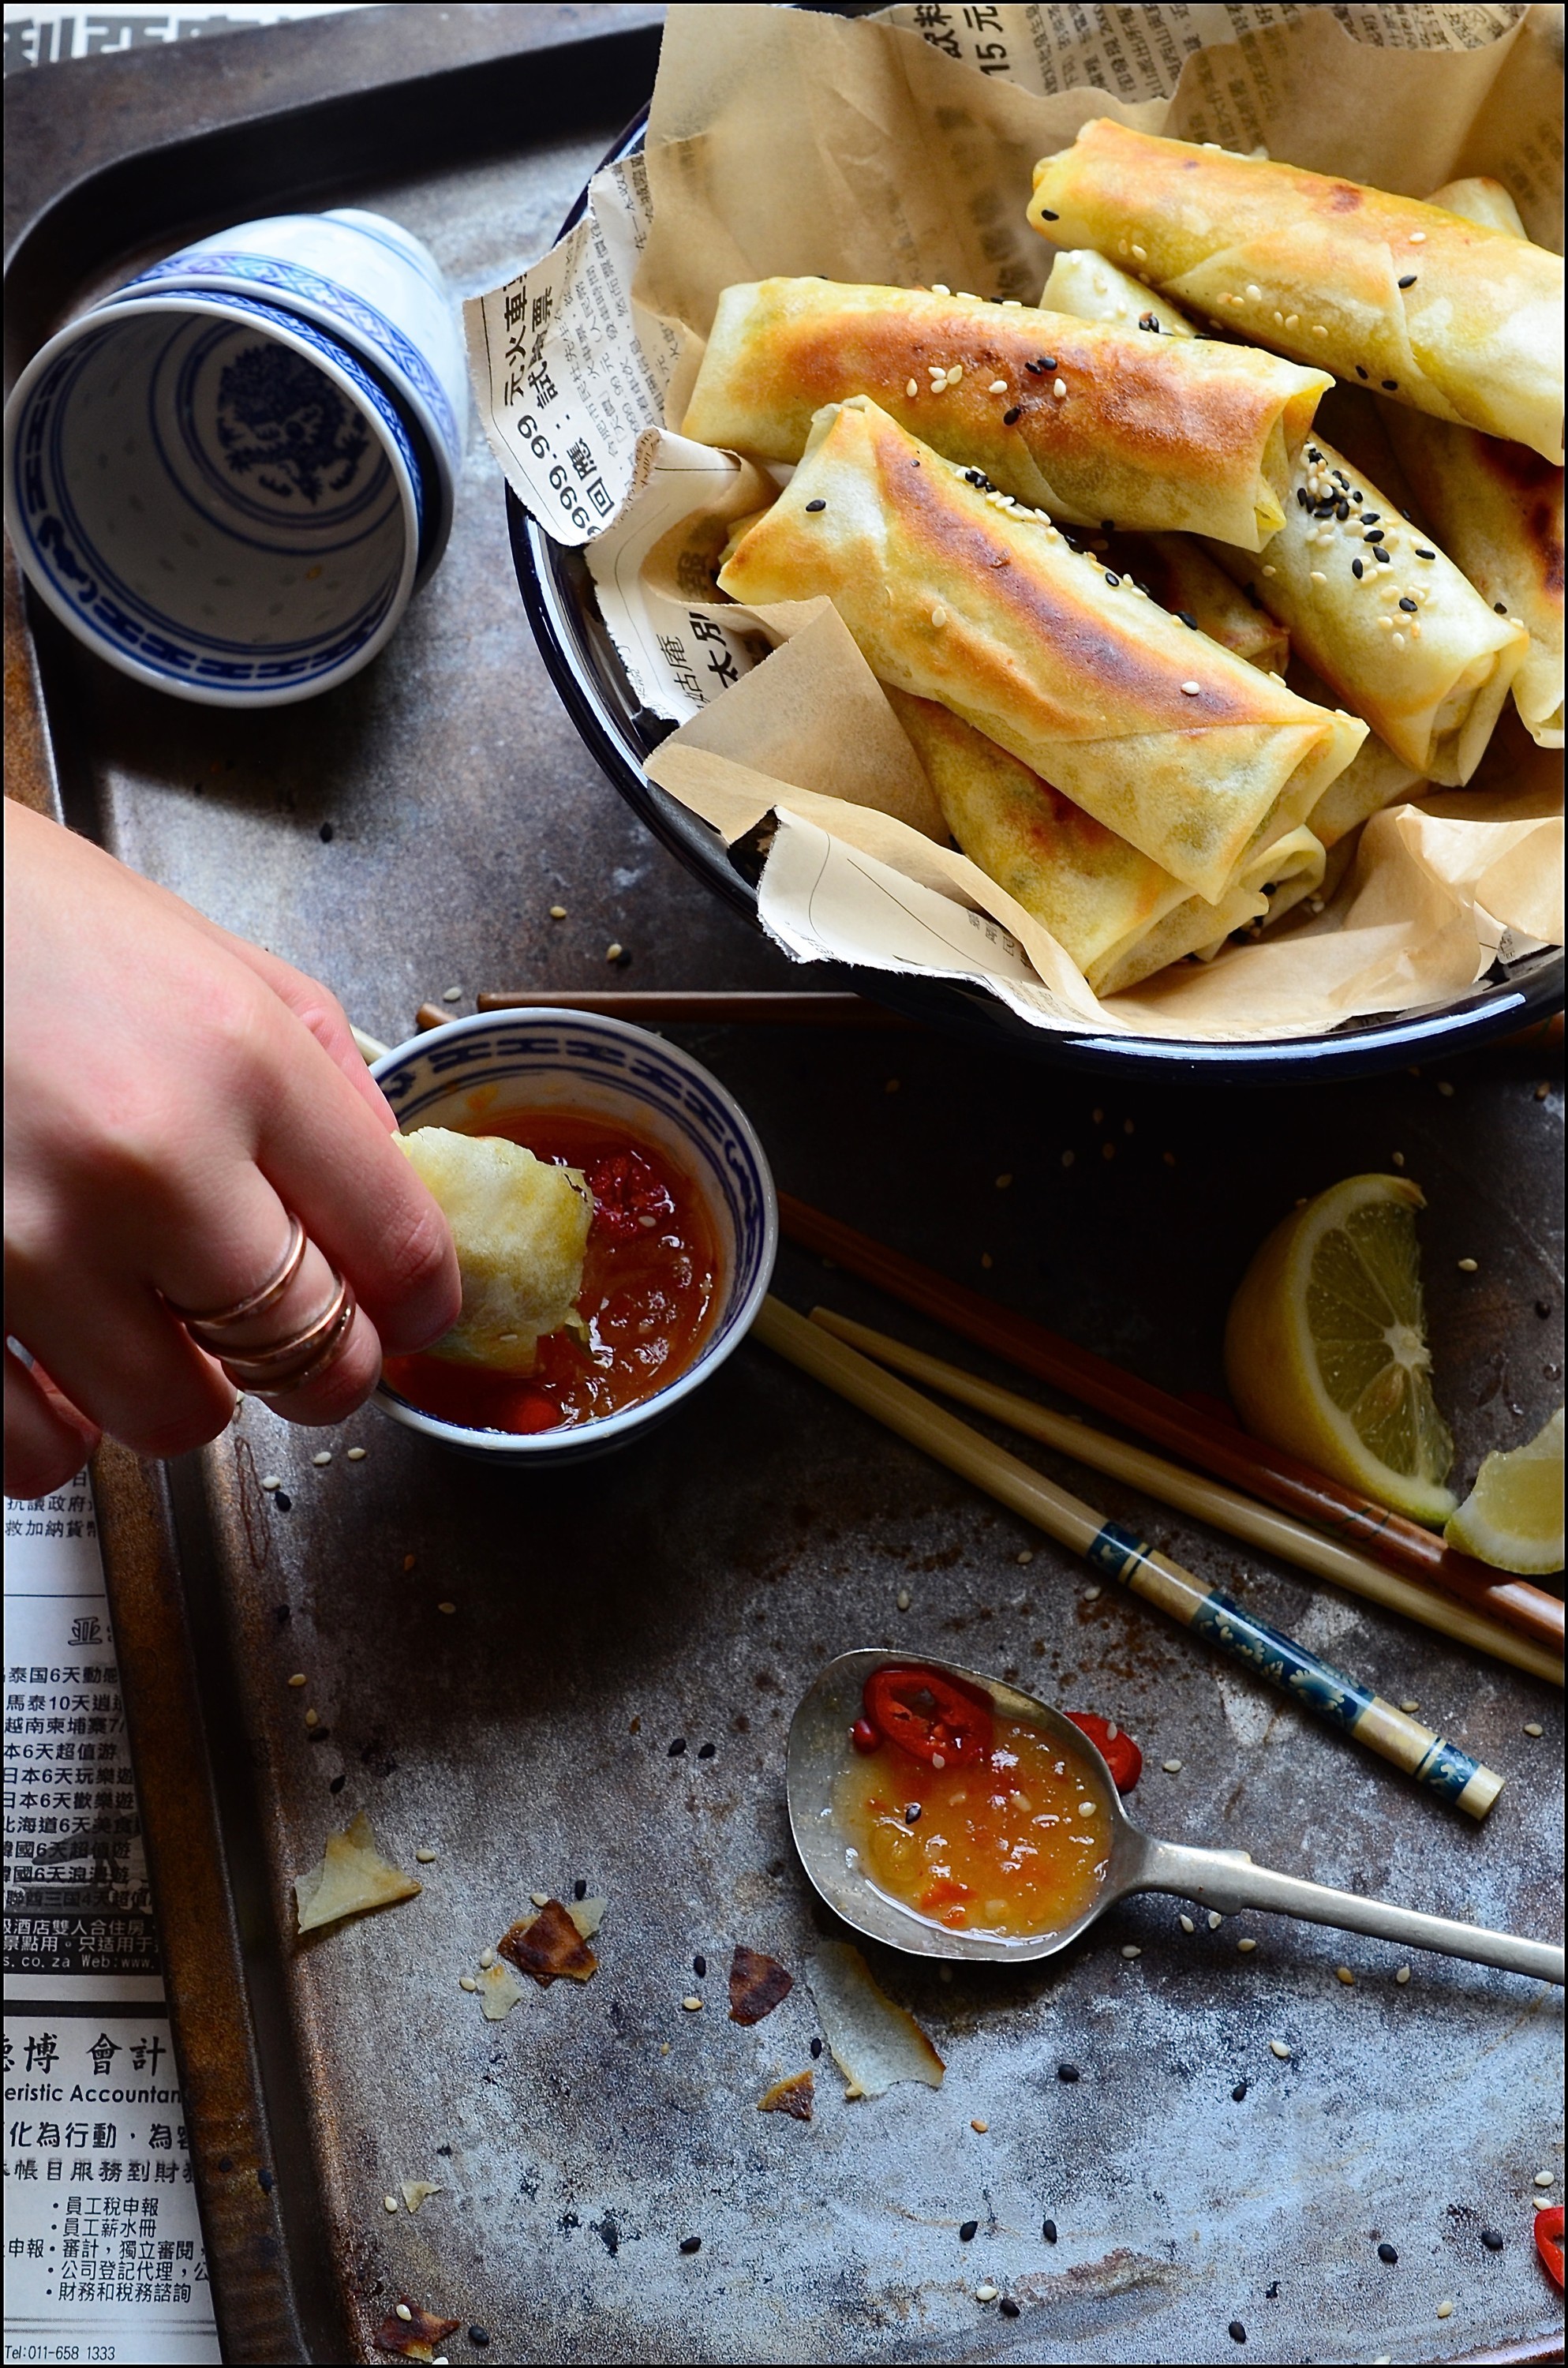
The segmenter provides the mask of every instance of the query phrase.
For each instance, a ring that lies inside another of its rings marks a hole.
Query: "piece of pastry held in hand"
[[[725,290],[682,426],[686,437],[771,461],[799,461],[819,407],[862,393],[946,457],[981,469],[1003,490],[1074,523],[1203,532],[1255,552],[1279,525],[1289,470],[1330,377],[1257,350],[1149,334],[968,296],[778,278]]]
[[[1436,784],[1463,785],[1476,768],[1529,643],[1523,626],[1494,612],[1437,545],[1407,521],[1378,488],[1358,477],[1337,449],[1312,438],[1303,449],[1287,523],[1256,561],[1242,558],[1212,541],[1208,551],[1289,629],[1293,648],[1394,752]]]
[[[452,1230],[463,1291],[460,1320],[430,1353],[506,1372],[530,1373],[536,1365],[538,1340],[580,1320],[575,1315],[594,1206],[580,1170],[539,1160],[526,1146],[501,1136],[471,1136],[437,1127],[426,1127],[394,1138],[438,1203]]]
[[[1356,753],[1367,728],[1351,717],[1317,709],[1165,612],[1090,552],[1074,552],[1058,529],[930,451],[865,398],[824,409],[792,482],[735,551],[719,579],[725,593],[750,605],[830,597],[872,669],[884,682],[945,705],[1014,754],[1086,812],[1211,904],[1222,898],[1244,858],[1290,830]]]
[[[1418,410],[1523,443],[1555,463],[1563,461],[1562,260],[1546,250],[1432,204],[1295,167],[1145,134],[1100,117],[1082,127],[1073,146],[1037,164],[1029,221],[1055,243],[1096,247],[1227,331],[1381,391]]]
[[[1209,950],[1233,931],[1265,916],[1268,901],[1260,885],[1233,887],[1217,905],[1202,899],[1066,799],[1028,768],[946,708],[884,685],[892,708],[921,760],[955,839],[965,855],[1043,925],[1077,964],[1096,995],[1112,995],[1192,952]],[[1299,871],[1312,873],[1308,889],[1323,872],[1323,850],[1303,832],[1260,860],[1270,884]]]

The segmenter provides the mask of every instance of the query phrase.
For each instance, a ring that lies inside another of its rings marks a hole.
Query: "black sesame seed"
[[[256,2173],[257,2182],[264,2193],[271,2193],[275,2184],[274,2176],[270,2169],[259,2167]]]
[[[327,844],[331,844],[335,837],[335,825],[329,822],[324,822],[320,828],[319,836],[322,842]]]
[[[468,2340],[478,2348],[486,2348],[491,2340],[490,2333],[485,2329],[476,2325],[468,2328]]]
[[[1412,599],[1407,597],[1401,597],[1398,605],[1401,609],[1408,613],[1415,613],[1417,604]]]
[[[1040,374],[1044,365],[1038,360],[1025,362],[1024,368],[1030,374]]]
[[[1361,558],[1358,557],[1351,562],[1353,575],[1358,579],[1361,579],[1364,575],[1364,565]]]
[[[970,2219],[960,2226],[959,2232],[960,2241],[965,2243],[972,2241],[978,2232],[979,2224],[977,2219]]]
[[[275,1491],[272,1499],[277,1509],[285,1513],[291,1510],[291,1497],[284,1491]]]
[[[1151,313],[1147,313],[1139,319],[1139,328],[1143,331],[1158,334],[1160,325],[1156,317]]]
[[[1228,2332],[1233,2340],[1238,2343],[1244,2343],[1246,2340],[1246,2333],[1244,2326],[1238,2319],[1229,2322]]]
[[[1397,380],[1392,379],[1384,379],[1381,383],[1382,390],[1390,392],[1397,391],[1398,383]]]
[[[1054,2246],[1058,2240],[1058,2232],[1056,2224],[1053,2219],[1047,2217],[1042,2222],[1041,2235],[1044,2241]]]
[[[1003,424],[1010,427],[1016,424],[1021,416],[1021,406],[1014,405],[1004,414]]]
[[[1055,212],[1042,207],[1039,210],[1041,220],[1055,222],[1060,216]]]
[[[1386,2240],[1378,2244],[1377,2250],[1380,2260],[1388,2265],[1392,2265],[1398,2261],[1397,2249]]]
[[[1544,1319],[1548,1318],[1551,1312],[1551,1304],[1546,1299],[1538,1299],[1534,1304],[1538,1318]]]
[[[578,1878],[574,1882],[573,1890],[574,1900],[579,1902],[585,1898],[587,1891],[587,1886],[585,1879]]]
[[[1421,559],[1428,561],[1435,559],[1436,555],[1435,551],[1423,547],[1415,547],[1414,555]]]
[[[1244,2078],[1234,2086],[1232,2091],[1233,2100],[1239,2102],[1244,2100],[1248,2092],[1249,2082]]]
[[[1041,370],[1054,371],[1057,368],[1057,359],[1053,357],[1040,357],[1040,366]]]
[[[689,2237],[680,2241],[678,2250],[683,2255],[694,2255],[700,2249],[702,2241],[701,2237]]]
[[[1273,2300],[1278,2298],[1279,2287],[1278,2281],[1273,2281],[1265,2291],[1265,2299]]]
[[[825,510],[826,505],[825,499],[819,497],[808,502],[805,507],[808,513],[817,513]]]
[[[705,1956],[699,1953],[692,1960],[694,1975],[699,1979],[705,1978],[707,1974],[707,1961]]]
[[[291,1607],[287,1604],[275,1606],[273,1614],[275,1621],[279,1627],[288,1625],[291,1618]]]
[[[1106,570],[1105,578],[1107,584],[1114,588],[1119,586],[1120,578],[1117,574]]]
[[[1010,2318],[1017,2318],[1020,2314],[1020,2306],[1017,2301],[1010,2297],[1004,2297],[999,2304],[1000,2316]]]
[[[1359,364],[1356,364],[1357,375],[1363,381],[1367,381],[1369,375],[1366,368]]]
[[[1407,511],[1400,509],[1398,515],[1407,523],[1411,522],[1411,514]]]
[[[1363,539],[1365,542],[1374,545],[1381,543],[1384,539],[1384,530],[1380,528],[1376,528],[1364,535]]]
[[[1339,522],[1345,522],[1348,519],[1349,512],[1348,503],[1342,499],[1335,505],[1335,513]]]
[[[823,2053],[823,2047],[824,2044],[820,2037],[813,2037],[810,2044],[810,2054],[813,2059],[820,2059]]]
[[[1103,518],[1100,522],[1100,531],[1108,534],[1115,532],[1115,521],[1110,518]]]
[[[1495,2252],[1504,2249],[1505,2238],[1501,2233],[1493,2229],[1482,2229],[1481,2234],[1481,2241],[1483,2247],[1490,2251]]]
[[[1381,514],[1369,510],[1363,513],[1361,523],[1369,527],[1378,524]]]
[[[912,1826],[919,1820],[921,1814],[921,1804],[917,1802],[911,1802],[905,1805],[903,1814],[905,1824]]]
[[[1299,507],[1305,509],[1309,507],[1309,499],[1304,488],[1297,487],[1295,496]]]
[[[1401,290],[1405,290],[1416,284],[1417,275],[1412,274],[1400,279],[1397,284]]]
[[[328,1726],[317,1726],[308,1732],[307,1740],[310,1745],[316,1745],[329,1738],[331,1731]]]
[[[1374,552],[1374,558],[1381,564],[1391,564],[1391,554],[1387,550],[1380,545]]]
[[[1343,487],[1348,490],[1349,481],[1340,470],[1334,470],[1332,473],[1336,482]]]
[[[1196,618],[1190,613],[1186,611],[1176,611],[1177,620],[1192,630],[1198,630]]]
[[[1074,2065],[1065,2063],[1058,2065],[1057,2075],[1060,2081],[1070,2084],[1077,2082],[1082,2077],[1079,2067]]]
[[[678,1736],[669,1744],[667,1756],[674,1758],[684,1755],[687,1748],[687,1738]]]
[[[1494,604],[1494,613],[1504,615],[1507,614],[1506,602],[1499,601]]]
[[[329,1792],[335,1794],[339,1793],[344,1787],[347,1780],[346,1773],[341,1771],[329,1782]]]

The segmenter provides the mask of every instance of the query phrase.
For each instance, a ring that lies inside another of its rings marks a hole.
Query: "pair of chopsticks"
[[[1452,1636],[1562,1684],[1564,1611],[1561,1600],[1524,1580],[1505,1578],[1447,1547],[1435,1535],[1233,1425],[1196,1409],[1033,1321],[919,1264],[790,1195],[779,1195],[780,1226],[790,1239],[872,1283],[1016,1366],[1176,1453],[1224,1485],[1217,1489],[1156,1457],[1142,1458],[1136,1480],[1130,1461],[1142,1453],[1075,1424],[1060,1439],[1038,1425],[1061,1422],[1028,1400],[1011,1400],[1028,1418],[1019,1427],[1220,1527]],[[970,1393],[989,1387],[960,1374],[963,1389],[937,1385],[1012,1423],[1015,1414]],[[1539,1649],[1521,1658],[1522,1638]]]

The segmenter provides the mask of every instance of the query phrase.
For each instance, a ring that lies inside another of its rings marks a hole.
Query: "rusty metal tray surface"
[[[1403,1987],[1387,1952],[1267,1918],[1184,1934],[1175,1901],[1133,1904],[1061,1963],[1009,1976],[877,1964],[948,2058],[947,2085],[849,2104],[824,2057],[810,2127],[755,2111],[767,2080],[810,2061],[809,1954],[824,1928],[790,1852],[781,1752],[790,1702],[824,1657],[858,1644],[948,1651],[1123,1721],[1146,1748],[1140,1811],[1153,1828],[1393,1897],[1545,1935],[1561,1917],[1561,1696],[1267,1564],[1102,1482],[1096,1499],[1430,1718],[1511,1780],[1480,1831],[1220,1665],[947,1475],[750,1347],[653,1440],[578,1475],[506,1481],[365,1413],[319,1447],[253,1406],[213,1449],[165,1473],[107,1450],[97,1480],[225,2355],[233,2362],[374,2358],[373,2326],[401,2292],[460,2319],[452,2361],[1193,2361],[1275,2362],[1552,2357],[1559,2313],[1530,2242],[1531,2174],[1560,2166],[1557,1997],[1464,1965],[1418,1957]],[[398,1039],[421,996],[461,985],[594,985],[612,939],[631,951],[631,985],[770,986],[798,974],[653,843],[591,763],[547,682],[516,605],[501,494],[476,433],[449,560],[379,664],[331,698],[244,722],[157,700],[13,603],[6,644],[14,782],[212,913],[332,981],[362,1026]],[[1178,1391],[1218,1388],[1221,1314],[1250,1247],[1293,1199],[1399,1152],[1425,1187],[1432,1330],[1464,1474],[1561,1398],[1560,1079],[1539,1053],[1495,1052],[1435,1073],[1248,1098],[1193,1081],[1055,1079],[933,1034],[687,1031],[757,1124],[781,1183]],[[148,255],[261,206],[363,201],[408,222],[466,293],[542,251],[590,166],[648,92],[657,39],[650,8],[382,9],[96,67],[78,85],[42,73],[8,90],[14,350]],[[600,1973],[484,2024],[456,1978],[537,1889],[607,1895]],[[402,1863],[433,1847],[418,1900],[298,1945],[289,1883],[358,1808]],[[723,1972],[737,1940],[778,1954],[799,1978],[779,2012],[751,2032],[726,2020]],[[874,1293],[787,1250],[780,1293],[889,1322]],[[404,2177],[443,2185],[415,2219],[381,2205]]]

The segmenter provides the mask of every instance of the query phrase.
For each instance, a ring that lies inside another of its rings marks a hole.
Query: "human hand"
[[[233,1414],[233,1386],[172,1311],[226,1311],[257,1292],[280,1268],[297,1214],[308,1239],[297,1273],[274,1304],[212,1336],[225,1357],[242,1360],[298,1334],[330,1304],[338,1270],[359,1303],[327,1368],[269,1402],[290,1421],[337,1423],[373,1390],[383,1353],[428,1346],[456,1321],[461,1295],[447,1220],[391,1139],[396,1125],[333,997],[312,979],[230,934],[78,837],[6,800],[5,1241],[5,1493],[30,1498],[62,1485],[105,1430],[146,1456],[177,1455],[218,1435]]]

